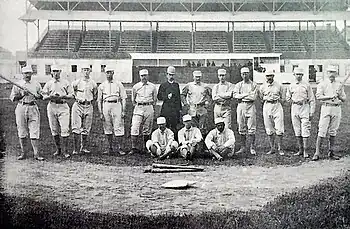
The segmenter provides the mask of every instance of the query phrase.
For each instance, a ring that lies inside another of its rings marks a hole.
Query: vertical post
[[[29,48],[28,43],[28,23],[26,20],[25,24],[26,28],[26,58],[28,58],[28,46]]]
[[[271,20],[269,23],[269,31],[273,30],[271,28]]]
[[[316,39],[317,36],[316,31],[317,33],[316,28],[316,22],[312,22],[314,23],[314,51],[316,54],[317,50],[317,42],[316,44],[317,37]]]
[[[50,29],[50,20],[48,20],[48,32]]]
[[[306,26],[307,24],[307,31],[309,31],[309,23],[308,20]]]
[[[235,50],[235,35],[234,22],[232,22],[232,52],[236,51]]]
[[[107,22],[109,23],[109,51],[112,52],[112,45],[111,42],[112,44],[111,39],[111,22]]]
[[[227,31],[229,34],[230,25],[229,21],[227,24]]]
[[[273,52],[275,52],[276,42],[276,35],[275,26],[275,22],[273,22]]]
[[[121,43],[122,37],[122,22],[120,22],[119,25],[119,45]]]
[[[192,44],[191,51],[193,54],[194,50],[194,45],[195,47],[194,38],[194,24],[192,20],[191,25],[191,40]]]
[[[150,41],[151,53],[153,49],[153,41],[152,26],[152,22],[150,22]]]
[[[348,21],[344,20],[344,37],[346,43],[347,41],[347,22]]]
[[[68,26],[67,41],[67,48],[69,54],[70,51],[70,22],[69,21],[67,22]]]
[[[265,22],[263,22],[263,31],[264,33],[266,29]]]
[[[40,21],[38,18],[37,23],[37,40],[39,41],[37,41],[39,45],[40,39]]]
[[[336,33],[337,29],[337,23],[335,19],[334,24],[334,30]]]
[[[301,31],[301,22],[299,20],[299,31]]]

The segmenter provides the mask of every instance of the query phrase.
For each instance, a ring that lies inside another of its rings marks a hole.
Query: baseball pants
[[[338,128],[339,128],[341,119],[341,106],[329,106],[323,105],[322,104],[321,109],[319,124],[319,129],[318,136],[322,137],[326,137],[327,133],[328,132],[330,136],[336,136]]]
[[[131,135],[134,136],[139,136],[141,127],[142,127],[142,134],[145,135],[150,135],[152,130],[153,121],[154,115],[154,110],[152,105],[136,105],[134,109],[132,120],[131,129]]]
[[[71,121],[72,123],[72,132],[77,134],[81,134],[88,135],[90,132],[92,124],[93,114],[93,108],[92,104],[88,105],[82,105],[77,102],[75,102],[72,107]]]
[[[272,135],[274,134],[279,135],[283,135],[284,131],[284,116],[283,109],[281,103],[277,102],[278,103],[271,103],[265,102],[263,106],[263,116],[265,128],[267,135]]]
[[[295,134],[295,136],[299,137],[301,136],[305,138],[310,136],[311,124],[311,122],[309,118],[310,112],[310,105],[308,104],[299,105],[297,104],[292,104],[291,111],[291,115],[292,123]]]
[[[122,117],[122,105],[120,102],[116,103],[112,103],[104,102],[103,105],[103,110],[104,120],[103,125],[105,134],[113,134],[113,132],[115,136],[123,136],[124,134],[124,120]]]
[[[30,139],[39,139],[40,135],[40,114],[39,109],[37,105],[24,105],[20,103],[18,103],[15,110],[16,119],[16,123],[18,132],[18,137],[21,138],[26,138],[29,134]]]
[[[231,129],[232,128],[231,123],[231,107],[215,104],[214,109],[214,121],[217,118],[224,118],[225,126],[226,127]]]
[[[55,136],[61,134],[62,137],[68,137],[69,135],[69,125],[70,111],[69,107],[67,103],[61,104],[57,104],[50,102],[49,103],[47,107],[47,113],[50,127],[52,135]]]
[[[244,135],[249,134],[253,135],[256,131],[256,108],[254,103],[248,103],[242,102],[237,105],[237,121],[239,134]]]

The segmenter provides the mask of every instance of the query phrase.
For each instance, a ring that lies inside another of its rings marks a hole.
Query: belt
[[[67,102],[63,101],[55,101],[51,100],[50,102],[57,104],[65,104]]]
[[[109,101],[105,100],[104,102],[109,103],[119,103],[120,101],[121,100],[117,100]]]
[[[90,101],[77,101],[79,104],[84,105],[91,105],[92,102]]]
[[[274,104],[279,103],[279,100],[273,100],[269,101],[267,100],[264,102]]]
[[[153,102],[148,102],[144,103],[137,103],[137,105],[142,106],[153,105]]]
[[[252,104],[255,102],[253,101],[245,101],[239,100],[238,103],[241,103]]]
[[[309,102],[308,101],[304,101],[294,102],[293,100],[292,104],[300,105],[309,104]]]
[[[36,105],[36,102],[34,101],[30,102],[21,102],[22,105],[27,105],[31,106]]]
[[[330,106],[337,107],[342,105],[340,104],[328,103],[324,103],[322,105],[326,106]]]

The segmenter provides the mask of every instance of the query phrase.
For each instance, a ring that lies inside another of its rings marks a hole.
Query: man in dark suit
[[[163,101],[160,115],[166,118],[167,127],[171,129],[176,137],[177,139],[177,126],[180,121],[180,112],[182,108],[180,95],[180,91],[179,84],[175,81],[174,77],[175,73],[175,69],[172,65],[167,68],[167,82],[162,83],[159,88],[157,97],[159,101]]]

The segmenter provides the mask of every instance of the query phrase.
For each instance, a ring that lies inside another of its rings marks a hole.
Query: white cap
[[[22,73],[30,73],[28,72],[33,73],[33,71],[31,67],[32,66],[26,66],[21,69]]]
[[[81,64],[81,69],[90,69],[90,65],[88,64]]]
[[[304,69],[300,68],[301,67],[296,67],[293,72],[295,73],[293,74],[304,74]]]
[[[170,74],[175,74],[175,67],[173,66],[169,66],[167,69],[167,73]]]
[[[106,66],[105,68],[105,72],[110,71],[114,71],[114,69],[110,66]]]
[[[157,123],[158,125],[161,124],[166,124],[166,120],[165,117],[158,117],[157,119]]]
[[[202,76],[202,72],[198,70],[197,71],[193,71],[193,75],[194,77],[197,76]]]
[[[224,69],[218,69],[218,73],[217,71],[218,75],[225,75],[226,74],[226,70]]]
[[[225,119],[220,117],[219,117],[217,118],[216,118],[214,122],[215,122],[215,124],[221,123],[225,122]]]
[[[142,75],[148,75],[148,70],[147,69],[143,69],[139,71],[139,75],[141,76]]]
[[[271,70],[266,70],[265,72],[265,76],[270,75],[275,75],[275,72],[274,71],[270,69]]]
[[[60,71],[61,70],[58,65],[55,64],[51,66],[51,71]]]
[[[188,115],[184,115],[183,118],[183,122],[190,121],[192,120],[192,117],[191,116],[187,114]]]
[[[250,72],[249,68],[245,67],[242,67],[241,69],[241,73],[249,73]]]
[[[333,65],[329,65],[327,68],[327,71],[330,72],[338,72],[338,70],[337,66]]]

